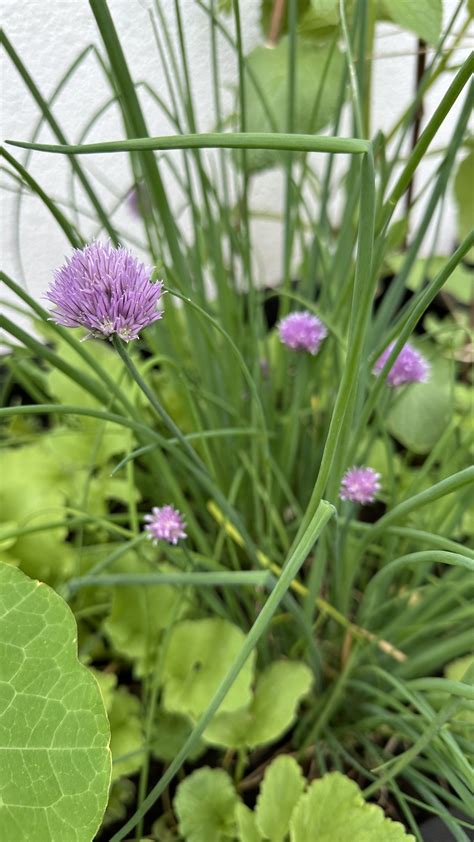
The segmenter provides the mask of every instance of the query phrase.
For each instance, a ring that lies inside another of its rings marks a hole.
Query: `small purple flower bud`
[[[280,339],[285,345],[294,350],[303,350],[307,351],[313,355],[317,353],[322,342],[327,335],[327,330],[325,326],[318,317],[306,311],[292,313],[281,320],[278,327]]]
[[[178,544],[178,540],[187,537],[185,530],[185,522],[182,514],[171,505],[166,505],[162,507],[153,507],[151,514],[145,515],[144,520],[146,523],[145,530],[152,541],[155,545],[160,540],[164,540],[174,545]]]
[[[395,360],[387,376],[387,381],[390,386],[395,387],[409,383],[416,382],[426,382],[429,378],[430,367],[426,360],[410,343],[406,343]],[[383,368],[393,348],[395,343],[391,343],[384,351],[375,364],[373,371],[374,374],[379,375]]]
[[[61,268],[55,272],[55,278],[45,295],[57,308],[51,313],[55,322],[67,327],[86,327],[89,332],[88,337],[107,339],[115,335],[127,342],[138,338],[140,331],[161,317],[162,313],[157,310],[157,304],[162,294],[162,282],[151,283],[151,269],[135,258],[127,249],[97,242],[92,242],[81,250],[76,250]]]
[[[353,467],[346,472],[342,478],[340,492],[339,496],[342,500],[346,500],[363,504],[373,502],[377,493],[381,488],[380,481],[381,475],[373,469],[369,467]]]

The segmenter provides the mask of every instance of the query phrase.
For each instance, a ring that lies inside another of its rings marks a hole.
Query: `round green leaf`
[[[225,771],[218,769],[211,769],[206,767],[198,770],[190,775],[179,785],[174,802],[174,808],[179,821],[179,829],[186,842],[222,842],[233,837],[235,828],[235,808],[239,801],[231,779]]]
[[[254,697],[246,707],[232,712],[222,712],[217,714],[205,733],[205,737],[208,742],[229,747],[246,747],[251,748],[277,740],[293,723],[299,701],[309,692],[312,682],[312,672],[305,664],[299,662],[281,661],[270,665],[257,680]]]
[[[265,838],[269,838],[272,842],[283,842],[287,834],[292,813],[305,787],[305,781],[301,768],[294,758],[283,755],[276,758],[266,770],[260,789],[256,809],[256,815],[257,825]]]
[[[296,60],[296,69],[294,131],[300,133],[316,133],[331,121],[335,113],[344,63],[342,55],[338,49],[334,49],[330,57],[330,45],[321,45],[316,48],[313,43],[301,41],[298,45]],[[259,94],[250,77],[247,81],[246,114],[246,131],[251,132],[269,132],[274,130],[281,132],[286,130],[288,91],[288,40],[285,36],[275,48],[258,47],[247,57],[247,63],[258,82]],[[286,156],[267,150],[248,150],[246,156],[248,168],[256,170],[277,165]],[[324,76],[324,82],[317,110],[315,103]],[[266,109],[262,103],[262,95],[266,104]]]
[[[170,634],[163,665],[163,704],[166,710],[183,714],[196,718],[206,709],[215,692],[241,648],[246,636],[238,627],[222,619],[210,618],[196,621],[183,621],[176,625]],[[252,652],[221,705],[221,711],[230,711],[246,705],[250,701],[255,656],[255,652]]]
[[[395,403],[388,416],[387,425],[391,434],[408,449],[415,453],[421,454],[428,453],[441,436],[450,420],[453,408],[453,398],[452,394],[453,384],[451,366],[447,361],[440,359],[432,367],[430,379],[427,383],[418,383],[407,385],[400,394],[395,396]]]
[[[338,772],[326,774],[323,778],[313,782],[295,807],[290,824],[290,842],[347,842],[348,838],[353,842],[416,842],[414,837],[407,834],[401,824],[385,818],[383,811],[377,806],[365,803],[360,790],[356,783]]]
[[[50,588],[29,578],[11,565],[0,564],[0,769],[0,821],[3,842],[52,842],[90,842],[94,837],[105,810],[111,773],[110,730],[99,687],[92,673],[77,660],[77,632],[73,616],[65,602]]]
[[[383,8],[393,22],[405,29],[412,31],[420,38],[435,46],[440,38],[442,23],[442,0],[396,0],[383,0]]]

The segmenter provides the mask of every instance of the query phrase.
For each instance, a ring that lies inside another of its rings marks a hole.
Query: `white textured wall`
[[[89,43],[101,44],[87,0],[1,0],[5,30],[46,98],[50,96],[58,80],[78,53]],[[36,198],[23,198],[19,228],[14,211],[13,193],[4,190],[2,200],[2,225],[3,265],[6,271],[24,283],[37,297],[41,294],[51,277],[51,270],[61,262],[69,247],[56,224]],[[374,59],[373,126],[388,129],[410,100],[414,84],[416,38],[389,25],[380,25],[378,31]],[[135,80],[147,79],[159,90],[165,92],[163,76],[153,40],[148,14],[149,0],[110,0],[109,4]],[[68,139],[77,140],[94,111],[107,99],[108,91],[94,59],[90,55],[57,100],[55,112]],[[181,0],[195,99],[199,106],[199,130],[204,131],[213,127],[208,19],[193,0]],[[29,139],[38,118],[38,110],[11,62],[2,57],[2,78],[3,97],[2,134],[4,138]],[[113,207],[115,191],[125,192],[131,181],[126,155],[115,154],[80,159],[96,184],[107,207]],[[72,199],[68,162],[64,157],[34,153],[28,165],[31,172],[46,190],[66,200]],[[280,231],[277,223],[259,222],[255,242],[256,261],[262,282],[276,282],[280,271]],[[258,176],[251,196],[255,207],[274,210],[282,205],[283,185],[279,176],[273,172]],[[261,41],[256,0],[241,0],[245,47],[248,52]],[[95,126],[87,138],[88,142],[115,139],[123,136],[117,112],[109,111]],[[455,212],[448,202],[437,250],[449,252],[455,241]],[[172,130],[155,105],[143,97],[150,134],[168,134]],[[235,57],[227,44],[221,43],[220,68],[227,87],[236,80]],[[429,117],[450,81],[446,74],[433,86],[425,103],[425,118]],[[116,218],[133,235],[141,237],[140,225],[125,207]],[[436,138],[435,147],[442,147],[448,139],[458,111],[456,107]],[[418,175],[418,184],[424,183],[437,165],[438,157],[430,157],[423,163]],[[163,0],[162,4],[176,40],[172,0]],[[466,57],[471,38],[467,37],[456,54],[458,62]],[[83,218],[81,228],[90,237],[97,229]],[[43,127],[38,139],[44,143],[53,139],[50,131]],[[451,14],[458,0],[445,0],[445,15]],[[26,159],[24,151],[12,150],[22,162]],[[230,107],[233,98],[226,91],[225,100]]]

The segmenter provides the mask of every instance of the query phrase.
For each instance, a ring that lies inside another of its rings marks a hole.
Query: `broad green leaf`
[[[0,454],[0,475],[8,478],[8,482],[0,483],[0,516],[3,521],[15,521],[19,527],[37,526],[53,520],[60,520],[64,515],[65,495],[62,489],[54,480],[54,467],[40,443],[16,448],[4,448]],[[66,543],[67,529],[60,528],[17,537],[12,550],[22,569],[29,575],[54,584],[73,573],[73,554],[71,546]]]
[[[261,26],[264,37],[267,37],[270,29],[271,19],[274,7],[274,0],[261,0],[260,4],[261,14]],[[297,4],[297,17],[299,22],[310,6],[311,0],[296,0]],[[284,14],[281,23],[280,33],[285,34],[288,30],[288,15]]]
[[[287,834],[292,813],[305,787],[305,781],[301,768],[294,758],[283,755],[276,758],[267,769],[264,776],[257,801],[256,812],[257,826],[264,836],[273,842],[283,842]]]
[[[388,415],[387,426],[390,433],[410,451],[420,454],[428,453],[445,430],[452,416],[453,406],[453,381],[451,364],[447,360],[439,359],[432,366],[429,382],[409,384],[400,393],[393,396],[394,404]]]
[[[217,688],[223,679],[245,640],[245,635],[238,627],[223,619],[214,618],[210,619],[181,621],[171,632],[167,645],[162,674],[163,690],[163,704],[166,710],[183,714],[196,718],[206,709]],[[250,700],[255,656],[254,651],[246,662],[224,700],[219,710],[231,711],[245,705]]]
[[[326,45],[316,46],[312,43],[300,41],[297,52],[297,63],[294,131],[298,133],[316,133],[330,122],[335,112],[344,62],[339,50],[335,49],[329,62],[317,112],[313,116],[313,111],[320,84],[328,61],[330,47]],[[275,48],[257,47],[247,58],[248,65],[258,81],[259,88],[265,99],[277,131],[281,132],[286,130],[288,87],[288,38],[283,38]],[[266,111],[251,79],[247,76],[246,128],[247,132],[269,132],[273,130]],[[273,166],[281,162],[285,155],[263,150],[247,150],[248,167],[255,170]]]
[[[178,714],[169,713],[160,709],[157,714],[155,724],[153,729],[151,746],[153,755],[157,758],[166,762],[171,762],[182,747],[191,733],[193,726],[191,720]],[[194,760],[202,754],[205,748],[203,742],[199,741],[196,747],[188,756],[188,760]]]
[[[471,271],[461,263],[457,266],[443,286],[442,291],[450,294],[458,301],[464,304],[468,304],[474,300],[474,280]],[[444,268],[447,258],[443,256],[435,256],[427,260],[422,258],[415,261],[406,283],[407,288],[414,292],[418,291],[423,285],[433,279],[437,273]],[[405,259],[404,255],[391,255],[387,262],[391,270],[396,273],[400,270]]]
[[[458,167],[454,182],[454,194],[457,206],[458,222],[458,230],[460,241],[468,235],[472,228],[474,223],[474,149],[472,149],[467,156],[461,162]],[[474,261],[474,248],[471,248],[466,259]]]
[[[204,767],[189,775],[178,787],[174,802],[174,808],[178,818],[180,831],[186,842],[222,842],[227,839],[233,839],[235,831],[235,808],[239,800],[229,775],[223,770]]]
[[[73,616],[65,602],[49,587],[30,579],[12,566],[0,564],[0,766],[2,770],[0,781],[0,821],[3,842],[50,842],[55,839],[70,842],[90,842],[94,837],[105,810],[111,773],[110,730],[100,691],[95,678],[77,659],[77,632]]]
[[[305,794],[301,797],[293,813],[290,824],[290,842],[347,842],[349,837],[351,842],[406,842],[415,842],[414,837],[406,833],[402,825],[385,818],[383,811],[378,806],[366,804],[356,783],[338,772],[333,772],[312,783]]]
[[[181,615],[186,606],[186,597],[182,589],[167,585],[151,586],[121,586],[114,589],[110,615],[104,624],[104,630],[115,650],[126,659],[133,662],[135,675],[144,676],[155,666],[158,647],[163,630]],[[137,562],[135,566],[135,572],[149,572],[149,568]]]
[[[391,20],[403,28],[412,31],[420,38],[435,46],[440,38],[442,23],[442,0],[382,0],[382,6]]]
[[[271,664],[257,679],[254,696],[251,701],[245,708],[231,712],[218,713],[206,731],[205,738],[208,742],[229,747],[247,747],[251,748],[277,740],[293,723],[300,700],[309,692],[312,682],[312,672],[305,664],[298,662],[282,661]]]
[[[242,803],[238,803],[235,809],[235,816],[237,827],[237,836],[240,842],[262,842],[263,837],[258,829],[256,820],[255,813]]]

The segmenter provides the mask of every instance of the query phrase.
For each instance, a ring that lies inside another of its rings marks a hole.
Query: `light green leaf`
[[[157,758],[166,762],[171,762],[187,740],[193,728],[192,722],[187,718],[178,714],[173,714],[159,709],[157,715],[152,736],[152,742],[151,746],[153,755]],[[188,756],[189,760],[194,760],[202,754],[205,748],[203,742],[199,741],[196,747]]]
[[[400,394],[394,395],[394,404],[388,415],[387,426],[390,433],[410,451],[421,454],[428,453],[445,430],[452,416],[453,406],[453,380],[451,363],[440,358],[432,366],[429,382],[409,384]]]
[[[273,842],[282,842],[287,834],[292,813],[305,787],[305,781],[301,768],[294,758],[283,755],[276,758],[267,769],[264,776],[257,801],[256,812],[257,825],[264,836],[269,838]]]
[[[474,149],[472,149],[467,156],[461,162],[458,167],[454,183],[454,194],[457,205],[459,238],[462,240],[468,235],[472,228],[474,223]],[[471,248],[466,257],[469,261],[474,261],[474,248]]]
[[[255,814],[243,803],[238,803],[235,809],[235,817],[237,825],[237,835],[240,842],[261,842],[263,838],[258,829],[257,826]]]
[[[339,50],[335,49],[329,63],[317,112],[312,122],[313,109],[328,58],[330,46],[322,45],[317,47],[312,43],[301,41],[297,51],[297,63],[294,131],[301,133],[316,133],[330,122],[335,113],[339,88],[344,65],[343,57]],[[248,65],[258,81],[259,87],[267,103],[268,110],[271,114],[278,132],[286,131],[288,76],[288,40],[284,37],[275,48],[257,47],[247,58]],[[266,112],[251,80],[247,78],[246,118],[246,131],[251,132],[268,132],[273,130]],[[255,170],[273,166],[284,160],[285,155],[263,150],[247,150],[247,161],[249,168]]]
[[[474,279],[470,270],[460,263],[454,270],[444,285],[442,291],[450,294],[458,301],[466,305],[474,301]],[[423,284],[433,279],[437,273],[444,268],[447,258],[443,256],[435,256],[427,260],[422,258],[415,261],[406,283],[406,288],[414,292],[419,290]],[[390,257],[387,262],[391,270],[396,273],[400,270],[405,259],[404,255],[397,254]]]
[[[162,631],[178,618],[186,606],[185,595],[182,589],[167,585],[145,586],[121,586],[114,589],[110,615],[104,624],[104,630],[115,650],[121,655],[134,664],[134,671],[137,676],[144,676],[154,667]],[[149,568],[137,562],[135,566],[135,572],[149,572]]]
[[[0,514],[2,521],[14,521],[20,526],[36,526],[52,520],[60,520],[64,514],[65,494],[54,478],[54,468],[40,441],[36,444],[15,448],[4,448],[0,453],[0,475],[8,478],[8,482],[0,483]],[[55,584],[73,573],[73,548],[65,542],[68,530],[60,528],[17,537],[13,548],[14,556],[20,563],[22,569],[29,575]]]
[[[112,780],[114,781],[121,777],[133,774],[141,768],[144,758],[143,747],[144,739],[141,704],[138,698],[127,691],[123,686],[115,691],[109,717],[111,732],[112,770]]]
[[[409,842],[415,842],[414,837],[406,833],[402,825],[385,818],[383,811],[378,806],[366,804],[358,786],[352,780],[337,772],[328,774],[312,783],[305,794],[301,797],[293,813],[290,824],[290,842],[347,842],[348,838],[353,842]]]
[[[229,747],[247,747],[252,748],[278,739],[291,725],[294,720],[299,702],[309,691],[312,683],[312,671],[304,664],[299,662],[281,661],[270,665],[257,680],[254,697],[245,708],[231,712],[218,713],[205,733],[205,738],[208,742]]]
[[[77,660],[77,632],[73,616],[65,602],[51,588],[30,579],[12,566],[0,564],[0,729],[1,739],[0,822],[3,842],[50,842],[55,839],[73,842],[89,842],[95,835],[106,807],[111,770],[109,725],[98,685],[91,672]]]
[[[187,842],[222,842],[233,837],[235,832],[235,808],[239,800],[230,777],[225,771],[218,769],[211,769],[206,767],[198,770],[187,777],[178,787],[174,802],[174,808],[179,821],[179,830]]]
[[[440,38],[443,12],[441,0],[396,0],[383,0],[382,5],[385,11],[391,20],[403,28],[412,31],[420,38],[435,46]]]
[[[245,635],[238,627],[222,619],[214,618],[192,621],[183,621],[176,625],[170,634],[163,666],[163,704],[166,710],[197,718],[206,708],[244,642]],[[250,699],[255,657],[254,651],[246,662],[222,704],[220,710],[232,711],[246,704]]]

